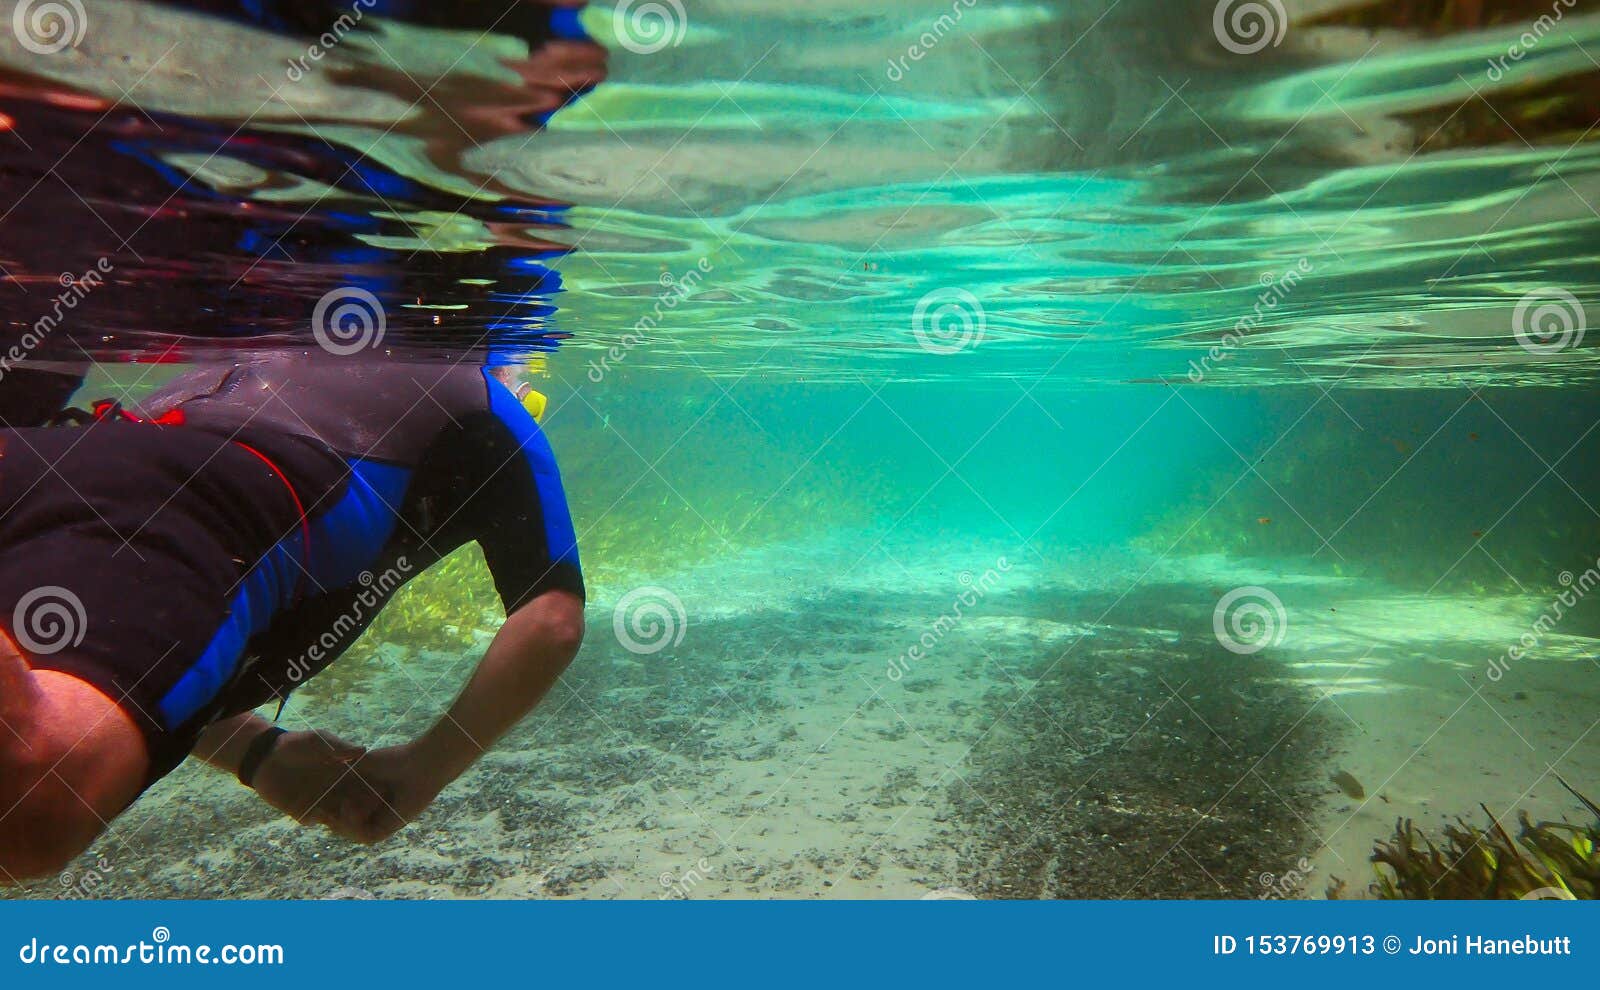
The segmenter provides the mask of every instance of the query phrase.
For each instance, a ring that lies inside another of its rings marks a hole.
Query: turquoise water
[[[412,828],[370,850],[283,821],[219,775],[188,766],[135,807],[67,877],[29,889],[39,896],[732,897],[1321,896],[1336,877],[1356,897],[1373,876],[1365,857],[1401,816],[1433,829],[1457,816],[1577,815],[1556,777],[1600,791],[1593,602],[1600,534],[1595,342],[1600,18],[1562,3],[1253,4],[1259,36],[1223,16],[1250,5],[1182,2],[786,4],[726,0],[591,7],[546,29],[536,5],[432,4],[431,25],[367,10],[311,61],[313,29],[267,31],[213,4],[87,3],[81,43],[47,55],[0,36],[7,146],[0,260],[19,291],[10,330],[23,344],[68,272],[109,271],[27,358],[96,361],[87,393],[137,396],[180,365],[258,349],[382,348],[398,360],[533,360],[577,519],[592,594],[585,651],[546,705]],[[394,744],[429,724],[468,671],[499,617],[469,554],[415,586],[352,654],[297,695],[284,724]],[[306,15],[331,27],[346,7]]]

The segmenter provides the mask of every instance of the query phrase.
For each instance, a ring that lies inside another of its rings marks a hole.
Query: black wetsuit
[[[390,364],[371,358],[312,362],[275,358],[187,373],[145,405],[141,419],[107,407],[86,427],[0,429],[0,620],[34,667],[72,673],[116,700],[139,725],[149,746],[152,783],[180,763],[208,724],[285,696],[348,648],[397,588],[461,545],[477,540],[508,612],[550,589],[584,593],[575,537],[552,452],[539,427],[510,390],[480,368]]]

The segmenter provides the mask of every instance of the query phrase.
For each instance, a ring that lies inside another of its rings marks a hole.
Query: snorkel
[[[519,365],[506,364],[492,369],[492,374],[508,388],[536,422],[541,424],[548,406],[548,399],[546,395],[534,388],[530,378],[534,375],[547,375],[545,359],[541,356],[536,356]]]
[[[531,384],[523,383],[522,387],[516,393],[525,408],[537,423],[541,424],[548,405],[548,399],[544,394],[532,388]]]

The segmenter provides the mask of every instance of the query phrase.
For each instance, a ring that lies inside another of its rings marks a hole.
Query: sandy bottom
[[[1557,777],[1590,796],[1600,790],[1600,667],[1594,640],[1556,633],[1544,636],[1529,656],[1505,666],[1505,651],[1527,633],[1550,601],[1537,598],[1464,600],[1394,597],[1345,603],[1302,625],[1305,635],[1295,642],[1307,657],[1292,664],[1344,724],[1342,768],[1360,780],[1367,795],[1360,801],[1335,792],[1319,804],[1315,821],[1319,846],[1310,859],[1319,878],[1339,877],[1358,889],[1371,879],[1369,856],[1373,838],[1391,833],[1398,819],[1409,818],[1431,831],[1461,815],[1482,827],[1492,814],[1515,835],[1519,812],[1536,819],[1586,818]]]
[[[1502,816],[1577,817],[1554,773],[1591,792],[1600,791],[1600,682],[1591,641],[1553,633],[1496,682],[1485,673],[1548,604],[1538,597],[1471,600],[1401,594],[1292,567],[1207,557],[1163,562],[1131,556],[999,562],[1006,547],[877,547],[843,540],[826,546],[780,547],[652,581],[656,591],[596,586],[585,652],[544,706],[410,828],[378,847],[357,847],[282,819],[225,776],[189,765],[156,787],[65,875],[24,888],[25,896],[491,898],[1320,897],[1335,876],[1357,897],[1371,879],[1370,846],[1406,816],[1428,827],[1486,805]],[[373,747],[409,739],[444,707],[476,658],[420,653],[389,643],[366,669],[335,668],[297,695],[282,718],[287,728],[324,728]],[[1284,609],[1271,614],[1267,648],[1244,656],[1222,647],[1213,620],[1219,597],[1246,585],[1270,588]],[[1354,800],[1329,779],[1342,771],[1359,781],[1366,797]],[[625,600],[638,625],[617,631],[615,608]],[[652,654],[628,650],[626,638],[662,647]]]

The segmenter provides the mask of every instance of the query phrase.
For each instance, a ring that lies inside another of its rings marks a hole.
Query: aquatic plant
[[[1596,818],[1587,825],[1545,821],[1535,824],[1526,813],[1520,814],[1520,834],[1514,838],[1484,806],[1490,824],[1482,829],[1462,819],[1444,827],[1443,842],[1438,845],[1409,819],[1397,822],[1394,837],[1377,843],[1372,856],[1378,877],[1368,890],[1382,899],[1489,899],[1552,898],[1595,899],[1600,896],[1600,807],[1561,781]],[[1338,896],[1343,884],[1330,890],[1330,896]]]

